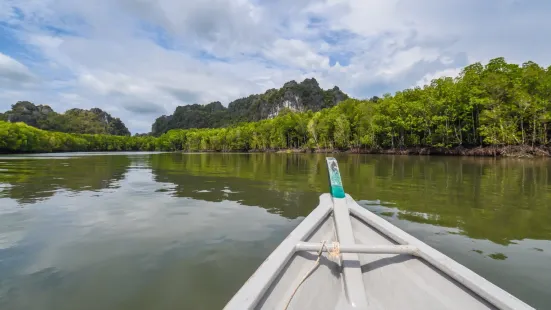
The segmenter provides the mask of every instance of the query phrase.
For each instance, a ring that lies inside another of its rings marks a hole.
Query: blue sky
[[[337,86],[354,97],[365,98],[428,83],[434,78],[442,76],[456,76],[464,65],[503,56],[510,62],[520,63],[531,60],[548,67],[551,63],[551,43],[548,39],[551,29],[551,1],[491,0],[383,0],[200,0],[193,1],[167,0],[104,0],[84,1],[62,0],[0,0],[0,111],[8,110],[17,100],[29,100],[39,104],[47,104],[61,112],[71,108],[99,107],[122,119],[132,132],[148,132],[154,119],[163,114],[171,114],[178,105],[219,101],[224,104],[243,96],[281,86],[287,81],[315,77],[323,88]]]

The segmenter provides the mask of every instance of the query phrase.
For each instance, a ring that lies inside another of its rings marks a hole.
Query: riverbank
[[[544,157],[551,157],[551,148],[540,146],[536,147],[526,146],[509,146],[497,147],[493,146],[485,147],[479,147],[467,148],[459,146],[460,147],[447,148],[425,147],[407,148],[403,149],[359,150],[358,153],[372,153],[385,154],[408,155],[437,155],[460,156],[471,156],[494,157],[514,157],[521,158]]]
[[[423,147],[395,148],[390,149],[376,148],[369,148],[363,149],[359,148],[346,150],[330,149],[300,149],[262,150],[252,150],[248,152],[265,152],[288,153],[342,153],[365,154],[407,155],[434,155],[457,156],[492,157],[508,157],[523,158],[546,157],[551,157],[551,147],[539,146],[534,147],[530,146],[508,146],[496,147],[492,146],[484,147],[476,147],[468,148],[459,146],[451,148]]]
[[[402,155],[440,155],[463,156],[508,157],[526,158],[539,157],[551,157],[551,146],[537,146],[533,147],[528,145],[456,147],[448,148],[440,147],[360,148],[332,149],[311,147],[312,143],[296,144],[298,148],[286,148],[290,143],[280,143],[280,148],[262,148],[267,145],[278,146],[273,143],[262,143],[260,149],[254,134],[246,139],[231,135],[226,131],[235,129],[200,129],[178,130],[171,131],[159,137],[145,136],[127,136],[74,134],[46,131],[21,123],[0,122],[0,154],[47,153],[72,152],[113,152],[136,151],[163,151],[170,152],[174,151],[193,152],[225,152],[229,153],[246,152],[307,153],[352,153]],[[218,135],[212,133],[219,132],[224,138],[217,139]],[[338,145],[333,142],[328,145]]]
[[[521,158],[540,158],[551,157],[551,147],[537,146],[538,147],[524,146],[504,146],[502,147],[475,147],[471,148],[459,147],[447,148],[425,147],[395,148],[391,149],[375,148],[340,150],[342,149],[276,149],[254,150],[190,150],[172,151],[168,150],[160,151],[121,150],[91,151],[82,150],[72,151],[21,152],[7,152],[4,150],[0,150],[0,155],[34,154],[41,153],[86,153],[86,154],[118,152],[141,152],[145,153],[166,152],[197,153],[225,153],[229,154],[236,153],[280,153],[293,154],[322,153],[331,154],[337,153],[352,154],[379,154],[383,155],[428,156],[432,155],[439,156],[459,156],[482,157],[498,157]]]

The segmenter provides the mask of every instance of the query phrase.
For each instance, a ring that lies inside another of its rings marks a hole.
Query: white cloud
[[[363,35],[367,37],[372,37],[380,35],[383,33],[389,33],[403,31],[405,20],[400,20],[402,14],[400,8],[404,3],[403,1],[393,0],[387,0],[383,1],[375,0],[352,0],[348,1],[333,1],[333,7],[337,5],[346,6],[348,10],[347,11],[344,18],[335,21],[335,27],[352,31]],[[333,10],[329,10],[326,13],[331,15]]]
[[[264,51],[264,55],[269,59],[276,62],[303,69],[308,69],[313,71],[323,69],[329,69],[329,60],[328,58],[318,54],[305,42],[294,39],[289,40],[279,39],[274,41],[272,46]]]
[[[551,44],[545,38],[551,27],[551,3],[539,0],[529,2],[460,0],[423,0],[412,2],[393,0],[283,0],[279,1],[229,0],[182,1],[172,0],[106,0],[90,1],[54,0],[5,0],[0,3],[0,21],[5,23],[6,36],[0,49],[0,99],[0,110],[5,110],[17,100],[31,100],[41,104],[49,104],[58,111],[76,107],[89,108],[97,106],[121,117],[134,133],[148,131],[156,116],[173,111],[177,105],[220,101],[225,104],[234,99],[281,85],[287,81],[315,77],[325,89],[336,85],[353,96],[366,97],[425,83],[441,75],[456,75],[460,68],[473,61],[484,61],[504,55],[508,61],[520,62],[532,60],[546,66],[550,64]]]
[[[436,49],[424,49],[418,46],[416,46],[409,49],[403,50],[396,52],[393,56],[383,60],[381,68],[377,75],[384,76],[393,77],[406,71],[416,64],[422,61],[430,62],[437,61],[439,54]]]
[[[0,79],[4,80],[4,83],[16,83],[20,84],[27,83],[35,79],[33,75],[26,66],[11,57],[4,54],[0,52]]]
[[[421,87],[429,84],[433,81],[432,80],[444,77],[449,77],[453,78],[458,77],[462,70],[462,68],[450,68],[448,69],[447,69],[431,73],[424,75],[421,79],[416,82],[414,86],[418,86]]]

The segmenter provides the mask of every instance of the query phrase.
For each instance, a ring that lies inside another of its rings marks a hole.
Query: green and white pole
[[[345,198],[345,195],[340,174],[339,168],[336,159],[332,157],[327,157],[326,159],[327,163],[331,194],[333,198]]]
[[[347,203],[338,165],[336,159],[332,157],[327,157],[326,159],[328,170],[330,187],[333,203],[333,213],[336,232],[339,243],[344,246],[355,245],[355,239],[350,218],[349,209]],[[341,253],[341,263],[343,267],[343,279],[347,300],[352,309],[366,309],[368,304],[366,298],[365,289],[362,277],[361,267],[358,255],[355,253]]]

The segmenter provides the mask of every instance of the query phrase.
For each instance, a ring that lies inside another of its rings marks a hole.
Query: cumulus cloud
[[[0,3],[0,103],[0,110],[5,110],[17,100],[31,100],[41,104],[48,104],[60,112],[73,107],[89,108],[99,107],[121,118],[133,132],[147,132],[156,117],[172,111],[179,105],[220,101],[225,104],[234,99],[281,85],[287,81],[315,77],[325,89],[337,85],[354,97],[368,97],[428,83],[434,78],[447,75],[456,76],[464,65],[477,61],[485,62],[492,58],[502,56],[513,62],[535,61],[548,66],[551,44],[545,39],[551,26],[551,3],[543,0],[524,2],[509,0],[478,1],[474,0],[420,0],[415,2],[394,0],[285,0],[278,1],[230,0],[179,1],[175,0],[106,0],[89,1],[55,0],[5,0]]]
[[[0,79],[2,79],[4,83],[13,84],[22,84],[27,83],[35,79],[34,77],[26,66],[11,57],[4,54],[0,52]]]

